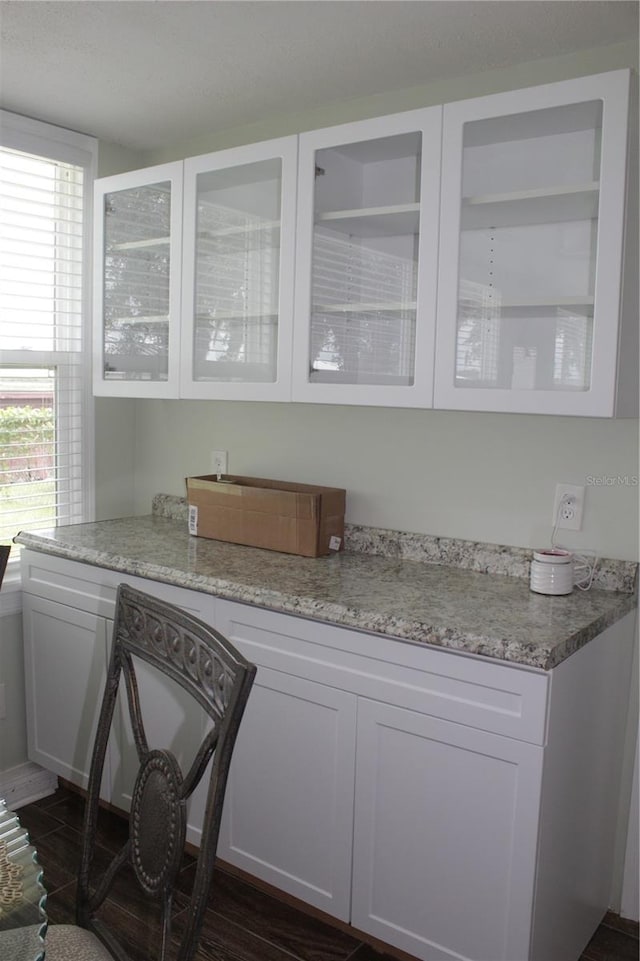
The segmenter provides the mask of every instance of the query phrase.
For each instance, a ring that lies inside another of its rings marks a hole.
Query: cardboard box
[[[186,478],[189,513],[189,533],[199,536],[311,557],[321,556],[343,548],[346,490],[327,487],[224,474],[219,483],[215,474]]]

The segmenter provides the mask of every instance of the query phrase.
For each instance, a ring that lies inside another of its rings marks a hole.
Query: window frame
[[[92,521],[95,517],[95,463],[94,434],[95,415],[91,381],[91,341],[92,329],[91,306],[93,211],[93,184],[97,176],[98,156],[98,142],[96,138],[4,110],[0,110],[0,146],[83,167],[83,249],[82,308],[83,318],[82,331],[83,341],[81,363],[83,384],[82,393],[82,479],[83,521]],[[0,616],[21,612],[22,602],[18,554],[12,551],[0,594]],[[55,367],[55,354],[63,355],[64,351],[44,352],[0,349],[0,365],[17,364],[36,365],[41,362]]]

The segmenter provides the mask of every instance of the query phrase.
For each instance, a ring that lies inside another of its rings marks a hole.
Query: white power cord
[[[574,586],[583,591],[587,591],[591,588],[599,559],[594,551],[587,549],[580,553],[573,551],[572,549],[556,543],[556,538],[563,506],[570,501],[570,496],[565,494],[561,499],[558,505],[555,521],[551,536],[551,550],[558,549],[570,551],[574,558]]]
[[[583,591],[587,591],[591,588],[596,571],[599,559],[593,551],[589,551],[582,553],[574,553],[574,586]],[[578,577],[577,575],[583,575]]]

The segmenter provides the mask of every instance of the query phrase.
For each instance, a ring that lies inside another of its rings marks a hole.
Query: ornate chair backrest
[[[195,953],[211,883],[226,783],[233,747],[256,670],[220,633],[182,610],[123,584],[117,594],[112,649],[90,771],[77,902],[77,924],[93,931],[117,961],[130,961],[129,954],[96,914],[120,868],[129,863],[141,888],[162,905],[162,936],[158,940],[158,961],[166,961],[169,950],[172,896],[183,853],[186,830],[186,802],[199,783],[213,755],[203,825],[190,904],[175,961],[191,961]],[[124,679],[139,769],[132,797],[128,840],[100,879],[93,878],[92,868],[103,766],[121,678]],[[184,774],[170,750],[149,748],[143,722],[134,662],[137,658],[153,666],[190,694],[208,715],[211,723],[188,771]]]

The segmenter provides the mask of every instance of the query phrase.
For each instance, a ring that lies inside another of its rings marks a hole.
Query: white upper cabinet
[[[328,128],[218,152],[96,181],[94,394],[132,397],[258,400],[596,416],[638,416],[638,222],[636,107],[631,102],[630,70],[621,70]]]
[[[178,396],[182,206],[182,161],[97,180],[95,186],[95,217],[93,383],[95,395],[164,398]]]
[[[293,385],[293,401],[345,404],[431,407],[437,271],[437,241],[442,107],[434,107],[302,134],[299,139],[299,161]]]
[[[184,234],[180,396],[190,398],[212,398],[254,400],[290,400],[297,137],[291,137],[222,151],[184,161]]]
[[[637,304],[623,303],[622,270],[625,223],[629,71],[620,71],[454,103],[444,108],[435,406],[441,408],[603,416],[633,412],[624,409],[627,398],[619,395],[619,369],[629,325],[638,327]],[[637,396],[637,378],[630,390]]]

